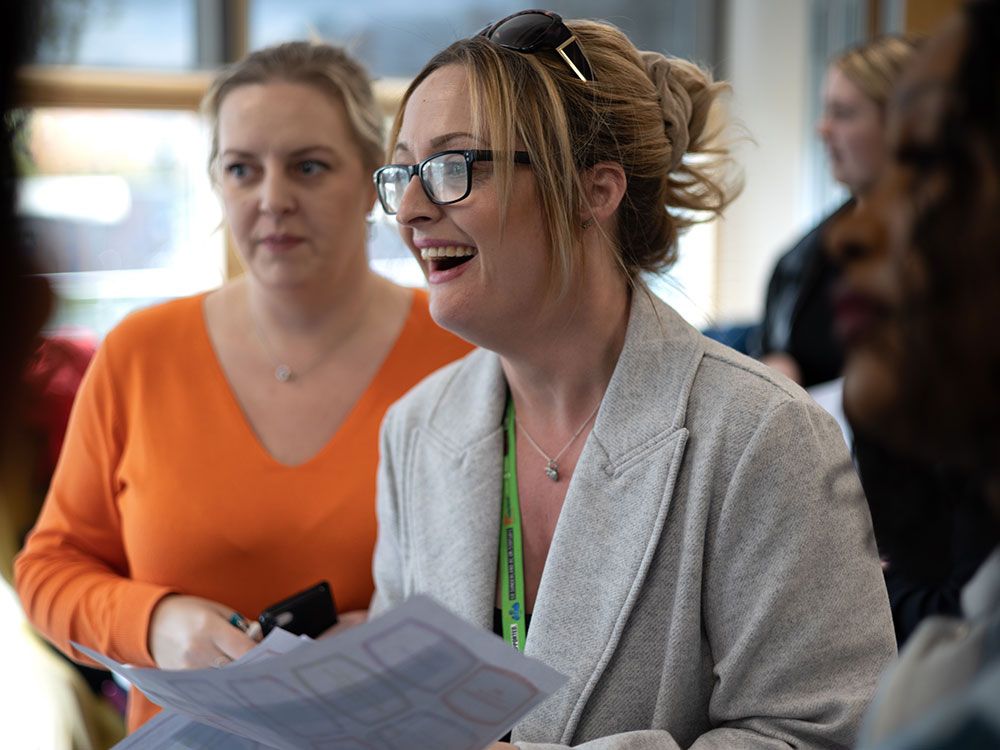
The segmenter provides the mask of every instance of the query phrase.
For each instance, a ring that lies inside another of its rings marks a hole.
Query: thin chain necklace
[[[287,383],[300,379],[311,371],[324,361],[336,347],[336,342],[324,350],[304,368],[294,369],[287,361],[283,361],[273,355],[272,350],[265,338],[263,332],[259,327],[254,315],[248,311],[252,329],[256,339],[266,357],[271,361],[274,368],[273,374],[276,380],[281,383]]]
[[[558,461],[573,444],[580,435],[584,429],[596,415],[600,407],[600,401],[593,411],[575,432],[569,440],[555,456],[551,457],[545,453],[535,440],[531,436],[515,416],[515,422],[531,445],[547,462],[544,471],[547,478],[554,482],[558,482],[559,478]]]

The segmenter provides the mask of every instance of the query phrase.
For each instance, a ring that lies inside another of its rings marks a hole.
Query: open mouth
[[[467,262],[477,255],[477,249],[467,246],[437,246],[439,247],[420,248],[421,258],[429,263],[431,270],[442,271],[457,267]]]

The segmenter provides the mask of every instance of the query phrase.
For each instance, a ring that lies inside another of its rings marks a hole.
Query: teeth
[[[441,246],[437,247],[422,248],[420,252],[422,260],[428,260],[449,257],[470,257],[476,254],[475,248],[464,246]]]

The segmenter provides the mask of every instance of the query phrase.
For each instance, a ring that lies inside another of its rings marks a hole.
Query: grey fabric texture
[[[624,347],[568,489],[540,583],[525,651],[570,677],[567,684],[513,728],[513,740],[522,749],[580,747],[592,750],[655,748],[830,748],[850,746],[881,673],[895,655],[895,637],[866,504],[839,427],[800,388],[757,363],[701,336],[667,306],[641,289],[634,294]],[[427,593],[473,624],[491,629],[495,595],[501,488],[502,416],[507,389],[497,354],[479,349],[423,381],[388,412],[382,428],[373,616],[415,593]]]

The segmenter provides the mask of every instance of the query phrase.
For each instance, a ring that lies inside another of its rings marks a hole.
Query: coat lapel
[[[422,514],[412,519],[414,542],[425,547],[415,559],[431,561],[426,569],[415,571],[420,588],[475,624],[491,631],[495,597],[503,450],[501,422],[506,395],[506,385],[497,355],[480,350],[471,355],[467,366],[460,368],[444,390],[425,427],[421,429],[415,444],[412,466],[418,474],[413,480],[421,496],[440,500],[421,505]]]
[[[647,298],[641,289],[635,293],[623,351],[574,474],[547,558],[525,650],[569,677],[568,684],[519,724],[513,737],[569,745],[586,703],[614,653],[640,590],[667,517],[688,434],[683,426],[688,394],[703,352],[700,337],[667,306]]]

